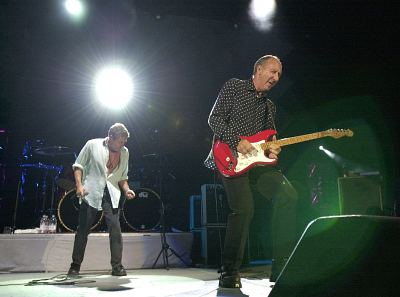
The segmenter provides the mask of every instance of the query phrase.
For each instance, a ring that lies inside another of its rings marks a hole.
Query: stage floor
[[[81,277],[76,279],[68,279],[65,274],[69,267],[73,244],[74,234],[0,234],[0,297],[51,296],[63,297],[76,296],[92,296],[96,294],[102,296],[138,296],[143,297],[182,296],[267,296],[272,289],[269,281],[270,265],[266,264],[245,267],[242,271],[242,289],[218,289],[218,274],[216,268],[194,268],[190,258],[193,241],[193,233],[166,233],[166,239],[170,246],[183,259],[185,263],[169,252],[167,267],[161,256],[152,270],[154,264],[161,247],[161,238],[159,233],[124,233],[123,263],[129,274],[124,277],[115,277],[110,275],[111,271],[108,238],[108,233],[94,233],[90,234],[85,256],[81,269]]]
[[[200,297],[223,296],[247,296],[256,297],[269,295],[273,284],[269,281],[270,265],[242,268],[242,289],[218,289],[218,272],[214,269],[191,268],[151,269],[144,269],[128,270],[128,275],[123,277],[110,276],[110,271],[85,272],[78,279],[68,279],[65,274],[55,273],[0,273],[0,297],[51,296],[63,297],[78,296],[111,296],[115,297],[119,296],[162,297],[166,296],[173,297],[196,296]]]

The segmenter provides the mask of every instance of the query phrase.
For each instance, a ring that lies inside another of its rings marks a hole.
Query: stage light
[[[248,11],[250,18],[253,22],[256,28],[262,31],[267,31],[272,28],[272,19],[275,13],[276,8],[276,4],[275,0],[252,0],[249,6],[249,11]]]
[[[332,159],[336,159],[337,158],[336,154],[329,150],[325,148],[321,145],[320,147],[319,145],[319,149],[322,151],[328,156]]]
[[[64,6],[67,11],[70,15],[76,19],[79,19],[83,17],[85,13],[85,8],[82,2],[78,0],[67,0],[64,2]]]
[[[126,71],[121,68],[117,66],[113,66],[102,69],[95,78],[95,94],[98,100],[105,106],[111,109],[120,109],[126,106],[130,100],[133,95],[133,84],[132,80],[130,76]]]

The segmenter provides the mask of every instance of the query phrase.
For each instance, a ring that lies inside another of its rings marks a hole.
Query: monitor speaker
[[[323,297],[344,296],[383,297],[400,296],[399,268],[400,264],[400,218],[378,216],[356,215],[339,216],[321,217],[313,221],[308,225],[293,251],[270,293],[269,297],[286,297],[291,296],[304,297],[325,296]]]

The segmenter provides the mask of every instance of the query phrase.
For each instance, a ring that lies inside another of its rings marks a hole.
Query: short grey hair
[[[263,65],[264,63],[270,59],[275,59],[282,64],[281,60],[276,56],[272,55],[264,55],[255,62],[253,70],[253,75],[256,74],[257,70],[257,68],[259,65]]]
[[[110,127],[108,132],[108,136],[114,139],[115,139],[121,136],[128,138],[129,138],[130,134],[128,130],[123,123],[115,123]]]

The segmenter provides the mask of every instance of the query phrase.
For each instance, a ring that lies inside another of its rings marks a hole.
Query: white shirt
[[[85,191],[89,193],[83,198],[89,205],[99,210],[102,210],[101,204],[104,191],[106,184],[109,191],[113,208],[118,208],[121,192],[118,183],[120,181],[128,179],[128,170],[129,150],[124,146],[121,151],[120,160],[118,165],[111,174],[107,175],[107,169],[106,165],[109,158],[109,150],[105,138],[88,140],[87,142],[80,152],[74,164],[72,165],[73,169],[80,168],[83,172],[82,181]]]

